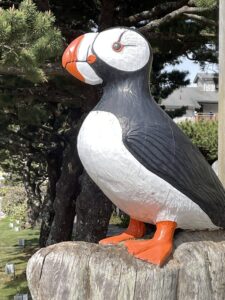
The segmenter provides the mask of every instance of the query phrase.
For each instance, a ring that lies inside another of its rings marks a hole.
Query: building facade
[[[182,107],[186,107],[186,112],[185,117],[191,117],[195,116],[196,112],[203,114],[209,114],[216,115],[218,112],[218,74],[198,73],[194,79],[195,87],[182,87],[177,89],[165,99],[161,101],[161,105],[165,107],[166,110],[174,110],[178,109]]]

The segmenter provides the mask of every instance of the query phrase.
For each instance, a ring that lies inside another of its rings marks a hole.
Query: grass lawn
[[[27,262],[30,257],[38,248],[38,239],[39,231],[36,229],[27,229],[17,232],[13,229],[10,229],[9,226],[10,221],[9,218],[0,219],[0,300],[12,300],[14,295],[22,293],[27,293],[28,289],[26,279],[26,268]],[[14,263],[16,271],[14,279],[13,276],[5,274],[5,267],[6,263]],[[18,247],[18,241],[21,237],[26,240],[26,244],[24,248]]]

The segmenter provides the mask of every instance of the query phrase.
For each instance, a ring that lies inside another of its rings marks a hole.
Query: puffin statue
[[[130,216],[130,222],[127,230],[119,235],[101,240],[100,244],[117,244],[123,241],[129,253],[142,260],[161,266],[166,262],[173,249],[173,237],[176,228],[195,230],[213,230],[225,227],[225,191],[217,176],[199,151],[186,136],[157,104],[151,95],[149,87],[149,76],[153,56],[151,48],[146,39],[138,32],[132,29],[123,27],[116,27],[97,33],[87,33],[77,38],[68,46],[63,55],[62,60],[63,67],[79,80],[92,85],[103,84],[103,94],[98,104],[87,116],[83,123],[79,132],[77,144],[79,156],[84,167],[92,179],[112,202],[123,211]],[[148,240],[139,239],[145,235],[145,223],[156,224],[156,231],[152,239]]]

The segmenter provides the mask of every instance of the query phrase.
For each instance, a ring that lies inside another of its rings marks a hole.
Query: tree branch
[[[102,0],[101,10],[99,22],[99,27],[100,31],[101,31],[110,27],[113,25],[113,19],[115,4],[115,0],[107,1],[109,0]]]
[[[146,25],[138,29],[142,32],[142,33],[146,31],[151,31],[158,27],[162,25],[164,25],[170,22],[176,18],[180,17],[182,14],[187,13],[200,13],[211,10],[211,8],[205,7],[190,7],[186,5],[170,13],[159,19],[154,20],[150,22]]]
[[[186,35],[178,33],[171,32],[167,34],[166,34],[162,32],[143,32],[144,36],[151,42],[151,40],[171,41],[178,41],[183,43],[184,41],[187,42],[191,41],[191,42],[196,40],[196,35],[194,34],[186,34]],[[204,40],[211,38],[216,38],[216,34],[209,33],[203,32],[205,33],[200,33],[198,38]]]
[[[61,75],[65,75],[66,73],[66,72],[59,63],[48,63],[42,66],[41,66],[44,72],[47,76]],[[25,74],[22,68],[8,67],[4,67],[0,65],[0,75],[15,75],[20,76]]]
[[[206,17],[194,14],[192,14],[184,13],[184,15],[188,17],[190,19],[196,20],[204,23],[209,25],[216,26],[218,25],[217,22],[214,21],[214,20],[206,18]]]
[[[128,17],[126,20],[131,25],[143,20],[150,19],[157,17],[168,12],[170,12],[179,8],[187,4],[188,4],[189,0],[183,0],[177,3],[177,1],[160,4],[147,11],[143,11],[134,15]]]
[[[192,61],[196,61],[196,59],[194,59],[190,56],[188,52],[184,53],[184,54],[188,60]]]

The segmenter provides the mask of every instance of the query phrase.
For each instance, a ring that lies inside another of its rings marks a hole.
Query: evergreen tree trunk
[[[77,199],[76,204],[76,210],[77,218],[75,228],[75,240],[79,240],[89,242],[97,242],[101,239],[105,238],[107,232],[109,221],[112,211],[112,205],[111,201],[107,198],[87,174],[85,170],[80,178],[81,186],[81,192]]]
[[[31,178],[31,171],[30,166],[31,168],[31,162],[32,162],[30,158],[29,158],[25,161],[24,165],[23,174],[23,182],[26,192],[28,200],[27,202],[28,208],[27,218],[28,224],[32,227],[34,227],[39,217],[42,204],[41,193],[37,193],[36,190],[37,186],[39,183],[38,182],[34,182]]]
[[[49,236],[47,242],[48,245],[63,241],[71,240],[75,213],[75,202],[80,190],[79,177],[82,171],[82,166],[79,159],[77,151],[77,140],[78,126],[76,125],[79,119],[79,117],[76,113],[72,115],[73,122],[68,139],[69,141],[65,150],[63,154],[63,159],[60,177],[56,185],[56,196],[54,202],[54,211],[55,213]]]
[[[45,197],[42,208],[42,219],[40,235],[39,242],[40,247],[45,247],[51,228],[52,223],[54,218],[54,210],[53,205],[56,194],[56,184],[59,178],[61,173],[62,157],[62,148],[59,148],[55,151],[53,151],[49,153],[46,159],[47,163],[48,181],[48,185]]]
[[[114,16],[115,0],[107,1],[109,0],[102,0],[101,12],[100,17],[99,24],[100,22],[99,31],[101,31],[108,28],[112,26],[113,22]]]

